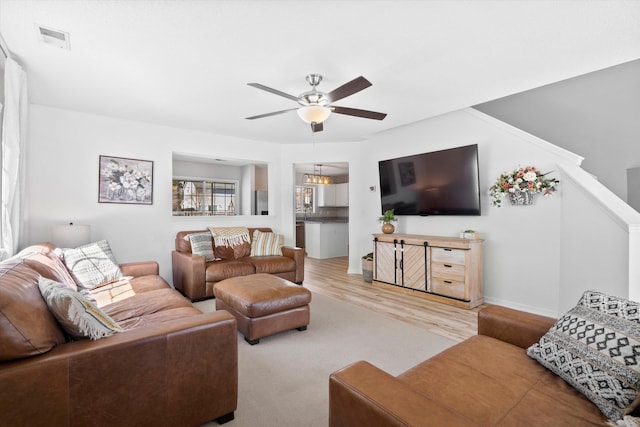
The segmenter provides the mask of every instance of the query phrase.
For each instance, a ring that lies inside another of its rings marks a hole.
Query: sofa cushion
[[[46,278],[39,277],[39,289],[49,309],[68,334],[75,339],[83,339],[88,338],[95,340],[109,336],[123,330],[113,319],[76,291],[61,283]]]
[[[247,258],[240,260],[233,259],[229,260],[220,260],[207,264],[205,275],[205,282],[217,282],[232,277],[254,274],[256,270],[253,264],[249,262],[246,262]]]
[[[639,320],[640,304],[594,291],[587,291],[583,295],[577,305],[564,314],[539,341],[528,349],[527,354],[570,384],[586,396],[611,420],[618,420],[636,407],[640,389],[640,325]]]
[[[214,261],[214,254],[212,236],[211,232],[203,232],[201,233],[188,234],[188,235],[184,237],[189,239],[191,246],[191,252],[195,255],[204,256],[205,261]]]
[[[271,232],[262,232],[255,229],[252,239],[250,256],[259,256],[282,255],[283,237],[282,235]]]
[[[95,288],[89,291],[84,291],[83,294],[89,298],[95,303],[97,307],[101,308],[107,305],[127,299],[135,295],[155,290],[169,288],[169,285],[160,276],[154,275],[148,275],[150,276],[126,277],[117,281]]]
[[[0,263],[0,361],[8,361],[27,357],[47,352],[57,345],[65,342],[65,336],[41,296],[38,286],[39,273],[17,259]]]
[[[214,243],[214,253],[216,258],[225,259],[238,259],[244,257],[249,256],[251,251],[251,243],[249,231],[246,227],[208,227],[213,237]]]
[[[64,261],[80,289],[91,289],[95,287],[124,277],[117,263],[109,245],[105,239],[97,242],[88,244],[74,249],[68,248],[63,249]]]
[[[130,329],[134,325],[138,325],[143,317],[154,315],[161,312],[177,308],[188,308],[194,306],[176,291],[167,286],[163,289],[152,290],[139,294],[134,295],[130,297],[102,307],[103,311],[115,320],[121,326],[126,329]]]
[[[243,261],[253,264],[256,273],[267,273],[271,274],[295,271],[296,267],[295,261],[291,258],[280,255],[281,256],[263,256],[243,258]]]
[[[604,425],[606,419],[590,401],[555,375],[527,356],[525,351],[521,348],[487,336],[478,335],[466,340],[417,365],[400,375],[398,379],[410,385],[412,389],[434,402],[480,425],[552,425],[565,426]]]

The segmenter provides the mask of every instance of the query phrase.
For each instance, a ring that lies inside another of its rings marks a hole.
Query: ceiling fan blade
[[[248,117],[246,117],[246,119],[251,120],[266,117],[282,114],[290,111],[297,110],[297,108],[292,108],[290,109],[282,110],[269,113]]]
[[[323,123],[318,123],[312,122],[311,125],[312,132],[316,132],[323,131]]]
[[[349,115],[358,117],[378,120],[382,120],[386,117],[387,113],[382,113],[371,111],[351,108],[335,106],[330,107],[334,113],[341,114]]]
[[[332,102],[339,100],[358,92],[372,85],[366,78],[360,76],[348,82],[328,93],[327,96],[330,100]]]
[[[268,92],[278,95],[297,102],[300,99],[297,97],[283,92],[258,83],[246,83],[250,86],[267,91]]]

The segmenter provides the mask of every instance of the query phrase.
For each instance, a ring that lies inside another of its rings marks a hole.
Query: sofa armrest
[[[289,247],[285,246],[281,248],[283,256],[288,257],[294,260],[296,264],[295,280],[294,281],[295,283],[302,284],[304,280],[304,261],[305,251],[303,248],[295,247]]]
[[[537,342],[551,327],[557,319],[495,305],[490,305],[481,309],[478,313],[478,334],[493,337],[520,347],[525,349]]]
[[[173,286],[193,301],[205,298],[207,297],[205,280],[206,274],[206,264],[204,256],[177,251],[172,251],[172,262]]]
[[[120,264],[120,268],[122,272],[125,276],[130,276],[137,277],[151,275],[159,275],[159,264],[154,261],[144,261],[142,262],[132,262],[128,263]]]
[[[454,425],[460,420],[457,415],[425,397],[417,393],[405,383],[365,361],[359,361],[331,374],[329,381],[329,427],[383,426]]]
[[[227,311],[190,316],[161,324],[126,331],[95,341],[87,340],[65,343],[40,356],[0,365],[0,410],[5,419],[26,421],[22,425],[198,425],[234,411],[237,406],[237,328],[235,319]]]

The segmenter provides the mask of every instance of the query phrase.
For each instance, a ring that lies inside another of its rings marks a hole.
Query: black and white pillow
[[[207,231],[208,232],[195,233],[189,234],[185,236],[185,240],[189,240],[191,245],[192,254],[197,255],[204,256],[206,261],[213,261],[215,257],[214,258],[213,241],[213,237],[211,233]]]
[[[577,305],[560,318],[541,339],[527,350],[528,355],[559,376],[587,397],[610,419],[616,421],[635,409],[640,392],[640,303],[593,291],[585,291]]]

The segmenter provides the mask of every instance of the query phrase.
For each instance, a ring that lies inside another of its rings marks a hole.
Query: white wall
[[[270,195],[270,215],[207,218],[189,217],[172,217],[171,209],[172,152],[177,151],[210,157],[247,159],[247,153],[251,153],[250,159],[269,163],[269,184],[279,188],[281,146],[216,135],[32,105],[30,112],[29,141],[27,145],[25,232],[21,245],[51,240],[51,226],[72,221],[78,224],[90,224],[93,240],[108,239],[119,263],[147,259],[159,261],[162,276],[171,283],[171,252],[177,230],[200,229],[213,224],[256,226],[266,226],[285,234],[285,244],[295,244],[293,229],[282,229],[279,213],[282,202],[279,190]],[[100,154],[150,160],[154,163],[153,205],[98,204],[98,159]]]
[[[560,240],[561,192],[552,198],[538,197],[533,206],[512,206],[507,202],[500,208],[491,207],[487,191],[500,173],[521,166],[533,165],[544,171],[555,171],[553,175],[562,180],[555,163],[562,155],[572,157],[577,163],[580,159],[562,151],[554,152],[552,148],[542,143],[535,143],[512,131],[510,127],[499,127],[496,120],[474,110],[468,109],[435,118],[379,135],[361,146],[362,176],[367,177],[364,186],[376,185],[376,193],[366,193],[359,214],[363,219],[359,244],[361,255],[372,251],[372,234],[380,231],[380,225],[377,221],[381,209],[377,168],[379,160],[477,143],[479,149],[481,200],[482,216],[457,216],[401,217],[396,227],[396,232],[431,235],[456,236],[464,229],[475,229],[484,240],[484,291],[486,301],[547,314],[556,314],[559,304]]]
[[[640,253],[640,241],[625,244],[625,230],[603,224],[607,217],[597,214],[590,199],[578,196],[580,190],[570,183],[557,162],[577,167],[582,159],[470,108],[380,134],[365,142],[286,144],[271,144],[37,106],[32,106],[27,161],[26,233],[22,245],[51,239],[51,226],[71,221],[92,226],[92,240],[108,238],[119,262],[153,259],[160,263],[162,276],[171,282],[171,255],[176,231],[188,229],[201,229],[212,224],[267,226],[285,235],[285,245],[295,244],[295,218],[294,211],[295,163],[349,162],[349,273],[360,273],[360,257],[372,250],[372,234],[379,232],[380,198],[377,166],[379,160],[471,144],[479,145],[482,216],[463,217],[401,217],[396,232],[453,236],[468,228],[478,230],[484,240],[484,292],[486,301],[554,316],[574,301],[582,289],[595,288],[624,296],[640,294],[628,286],[629,280],[640,279],[630,260]],[[245,158],[248,152],[257,160],[269,162],[269,216],[244,216],[219,218],[171,217],[172,154],[175,150],[210,157]],[[154,193],[152,206],[97,203],[99,154],[154,160]],[[500,172],[528,164],[552,172],[561,181],[559,193],[550,198],[539,197],[532,207],[506,205],[496,209],[489,205],[488,189]],[[593,242],[601,242],[614,251],[605,256],[595,255]],[[583,264],[589,268],[585,274],[579,272]]]
[[[560,312],[564,312],[575,304],[584,290],[594,289],[614,295],[640,301],[640,276],[638,259],[638,249],[640,245],[640,214],[624,202],[585,171],[570,164],[560,164],[563,174],[563,190],[561,228]]]

